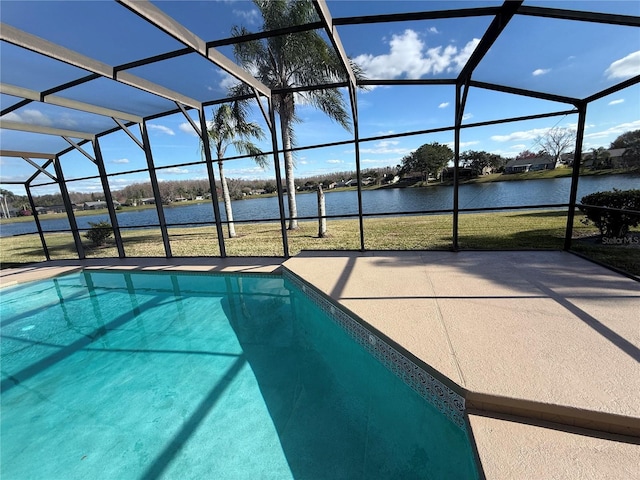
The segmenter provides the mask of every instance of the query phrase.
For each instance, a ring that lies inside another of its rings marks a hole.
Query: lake
[[[459,208],[497,208],[509,206],[524,206],[540,204],[563,204],[569,202],[570,176],[556,179],[495,182],[489,183],[460,185],[459,191]],[[367,214],[407,212],[429,210],[445,210],[453,208],[453,187],[446,186],[424,188],[393,188],[362,191],[363,212]],[[279,219],[278,197],[259,197],[254,199],[234,201],[232,205],[235,220]],[[640,177],[621,175],[580,177],[577,201],[585,195],[598,191],[604,191],[616,188],[623,190],[640,188]],[[182,205],[176,204],[163,208],[167,224],[184,224],[214,221],[212,203]],[[358,214],[357,191],[328,192],[325,196],[327,216]],[[156,209],[129,211],[125,209],[117,213],[119,225],[123,227],[149,226],[159,224]],[[317,216],[317,195],[313,193],[296,195],[299,217]],[[31,233],[38,233],[34,221],[0,225],[0,237]],[[69,224],[65,214],[61,218],[41,220],[43,231],[69,230]],[[77,216],[76,220],[80,229],[89,229],[89,223],[110,219],[105,212],[99,215]],[[222,216],[225,221],[224,205],[220,203]],[[285,212],[288,210],[285,198]]]

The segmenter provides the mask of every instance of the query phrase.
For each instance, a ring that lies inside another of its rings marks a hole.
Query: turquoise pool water
[[[303,479],[465,479],[478,477],[468,435],[373,357],[287,279],[280,277],[86,271],[1,291],[2,374],[0,479],[11,479]]]

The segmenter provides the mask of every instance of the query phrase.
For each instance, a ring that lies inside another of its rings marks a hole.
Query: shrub
[[[621,210],[629,210],[640,211],[640,190],[629,190],[623,191],[616,189],[612,191],[598,192],[582,197],[579,208],[587,217],[586,223],[590,220],[600,231],[601,235],[608,237],[624,237],[628,232],[630,227],[637,227],[640,223],[640,214],[629,213],[618,211]],[[606,208],[612,208],[618,210],[609,210]]]
[[[98,222],[89,222],[90,228],[86,233],[85,238],[89,239],[95,247],[101,246],[105,244],[107,239],[113,234],[113,229],[110,223],[106,221],[102,221]]]

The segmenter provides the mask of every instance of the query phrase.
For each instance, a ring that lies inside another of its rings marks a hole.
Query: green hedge
[[[640,189],[622,191],[615,188],[613,191],[598,192],[582,197],[579,209],[585,214],[587,218],[586,222],[591,221],[600,231],[601,235],[608,237],[624,237],[629,231],[630,227],[637,227],[640,223],[640,214],[623,212],[618,210],[632,210],[640,213]]]

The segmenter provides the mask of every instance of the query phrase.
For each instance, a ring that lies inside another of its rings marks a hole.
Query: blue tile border
[[[465,398],[443,383],[417,364],[348,314],[314,289],[306,284],[288,270],[283,269],[283,277],[297,287],[311,300],[339,325],[360,345],[415,391],[443,414],[457,426],[466,431],[466,425],[464,416],[465,408]]]

